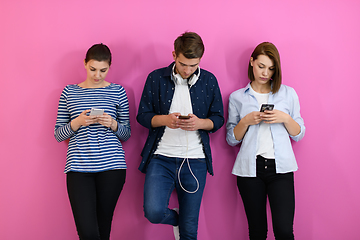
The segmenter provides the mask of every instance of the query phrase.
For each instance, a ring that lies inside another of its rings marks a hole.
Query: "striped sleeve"
[[[65,87],[60,97],[58,108],[58,111],[57,118],[55,126],[54,135],[57,141],[60,142],[65,140],[69,138],[73,135],[74,135],[74,131],[71,129],[70,122],[70,114],[67,107],[67,97],[68,89],[69,88]]]
[[[122,86],[119,90],[119,102],[117,106],[117,116],[118,128],[116,132],[115,133],[119,140],[124,141],[128,140],[130,138],[131,134],[130,122],[129,117],[129,105],[127,95],[125,90]]]

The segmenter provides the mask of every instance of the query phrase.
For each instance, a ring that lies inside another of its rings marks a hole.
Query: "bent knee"
[[[152,209],[146,208],[144,210],[144,214],[145,216],[151,223],[156,224],[161,223],[162,221],[165,217],[165,210],[163,209],[158,209],[150,208]]]

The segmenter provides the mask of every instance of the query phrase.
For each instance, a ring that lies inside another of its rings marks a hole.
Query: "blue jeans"
[[[191,170],[198,180],[199,184],[199,189],[194,193],[188,193],[183,190],[179,184],[178,173],[181,164],[184,158],[176,158],[159,155],[154,155],[148,166],[145,180],[144,191],[144,209],[145,217],[152,223],[156,223],[167,224],[175,226],[179,226],[180,236],[181,240],[197,239],[198,219],[202,196],[206,181],[207,169],[206,163],[204,158],[200,159],[189,159]],[[185,160],[180,172],[180,178],[182,186],[188,191],[195,191],[197,187],[197,183],[192,175]],[[175,211],[168,208],[170,196],[175,188],[177,192],[179,205],[179,214]]]

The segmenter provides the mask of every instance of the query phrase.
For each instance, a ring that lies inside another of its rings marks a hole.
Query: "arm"
[[[293,88],[292,91],[292,108],[290,114],[291,118],[299,125],[299,133],[296,135],[292,135],[290,134],[292,139],[295,141],[299,141],[300,140],[304,137],[305,133],[305,128],[304,121],[300,114],[300,105],[298,96]]]
[[[116,120],[112,118],[109,114],[105,113],[102,115],[97,117],[98,123],[106,127],[110,128],[121,141],[125,141],[129,139],[131,135],[131,132],[129,116],[129,107],[127,95],[125,89],[121,86],[119,93],[119,99],[120,99],[118,104],[116,107]]]
[[[256,111],[251,112],[247,113],[250,109],[246,109],[247,104],[240,95],[240,91],[236,91],[230,95],[229,99],[228,116],[228,120],[226,125],[227,131],[226,140],[230,146],[234,146],[240,143],[243,139],[248,130],[250,125],[255,125],[261,122],[260,112]],[[242,115],[247,114],[244,116]]]
[[[137,121],[143,126],[149,129],[157,128],[166,126],[170,128],[178,128],[178,117],[181,113],[175,113],[169,114],[169,111],[175,87],[171,80],[166,77],[162,78],[164,69],[159,69],[161,70],[156,70],[149,74],[145,83],[139,106],[137,117]]]
[[[216,77],[213,75],[211,75],[210,80],[208,87],[211,88],[209,92],[213,94],[212,102],[211,103],[208,110],[207,118],[204,119],[203,123],[201,123],[201,129],[209,131],[211,133],[215,132],[219,129],[224,125],[224,115],[222,98],[221,93]]]
[[[117,107],[117,120],[115,121],[117,125],[117,130],[116,130],[112,128],[112,129],[118,137],[120,140],[125,141],[129,139],[131,135],[131,131],[129,115],[129,105],[127,95],[125,90],[122,86],[120,92],[121,98],[120,103]]]
[[[159,97],[159,85],[160,77],[159,73],[153,72],[149,74],[149,75],[144,86],[143,92],[141,98],[139,105],[139,108],[137,116],[137,121],[143,126],[149,129],[161,127],[178,128],[179,121],[178,117],[181,113],[174,113],[170,114],[162,113],[160,108],[156,106],[160,100]],[[162,106],[166,112],[168,107]]]
[[[300,115],[300,107],[298,97],[295,91],[291,88],[289,88],[289,94],[288,98],[290,109],[289,114],[279,110],[275,109],[271,111],[266,110],[262,116],[262,120],[263,120],[267,123],[271,124],[278,123],[283,123],[286,129],[290,136],[296,141],[300,140],[304,134],[305,128],[303,120]]]
[[[159,127],[166,126],[173,129],[179,128],[179,125],[180,121],[178,118],[179,115],[180,117],[180,113],[170,113],[172,114],[164,115],[155,115],[151,120],[151,126],[154,128]]]
[[[234,133],[235,139],[239,141],[242,140],[247,130],[250,125],[255,125],[259,124],[262,120],[261,115],[261,113],[257,111],[255,111],[248,114],[238,122],[238,123],[234,128]]]
[[[82,112],[79,116],[72,120],[71,121],[71,116],[69,111],[67,107],[67,95],[68,89],[66,86],[60,97],[59,103],[58,110],[57,120],[55,126],[54,135],[57,141],[60,142],[65,140],[69,138],[75,134],[78,129],[82,126],[88,126],[97,122],[97,116],[89,116],[85,115],[91,110],[86,110]]]
[[[206,118],[207,119],[201,119],[197,117],[197,116],[193,114],[189,114],[190,118],[188,119],[179,119],[178,122],[179,120],[178,126],[183,130],[191,131],[195,131],[200,129],[203,130],[210,131],[214,128],[214,124],[213,123],[210,119]]]
[[[291,136],[295,136],[299,134],[301,130],[300,126],[289,114],[289,118],[288,116],[287,121],[284,121],[284,123],[285,127]]]
[[[196,95],[192,95],[192,99],[196,105],[196,109],[200,107],[203,111],[197,111],[198,116],[194,114],[189,114],[190,118],[188,119],[179,119],[178,125],[181,129],[191,131],[202,130],[210,132],[214,132],[223,126],[224,122],[223,111],[223,106],[221,93],[216,79],[214,75],[208,72],[204,74],[210,74],[206,77],[204,76],[205,82],[206,80],[208,84],[198,85],[198,92],[195,91]],[[206,106],[202,103],[211,98],[211,102]],[[200,100],[194,100],[198,98]]]
[[[266,110],[261,116],[261,120],[265,121],[265,122],[270,124],[279,123],[283,123],[288,132],[291,136],[295,136],[299,134],[301,129],[300,130],[300,126],[290,115],[279,110],[273,109],[275,110],[270,111]]]
[[[152,120],[155,115],[156,115],[153,102],[153,96],[152,82],[152,78],[150,73],[145,83],[139,105],[137,117],[136,118],[139,123],[143,126],[149,129],[153,128],[152,124]],[[159,123],[155,123],[156,125]]]
[[[83,111],[79,116],[71,121],[70,124],[72,131],[76,132],[81,126],[88,126],[97,122],[97,117],[95,116],[89,116],[85,115],[89,112],[90,112],[90,109]]]
[[[75,134],[70,125],[70,114],[67,108],[66,100],[67,94],[67,88],[64,88],[64,89],[60,97],[58,108],[57,118],[54,130],[54,135],[57,141],[60,142],[65,140],[69,138],[73,135]]]
[[[99,116],[96,117],[98,123],[106,127],[111,129],[114,133],[115,132],[118,130],[118,122],[115,120],[108,114],[104,112],[103,115]]]

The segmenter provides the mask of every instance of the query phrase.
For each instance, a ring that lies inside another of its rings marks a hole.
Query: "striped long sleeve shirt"
[[[125,154],[120,141],[125,141],[129,138],[131,134],[129,116],[129,106],[127,96],[124,88],[117,84],[112,84],[103,88],[82,88],[76,85],[69,85],[65,87],[60,97],[57,118],[54,133],[56,140],[60,142],[70,138],[68,146],[65,173],[72,171],[77,172],[98,172],[117,169],[126,169]],[[70,122],[81,114],[83,111],[92,108],[100,108],[118,122],[118,128],[116,133],[109,128],[97,123],[89,126],[82,126],[75,132],[71,129]]]

